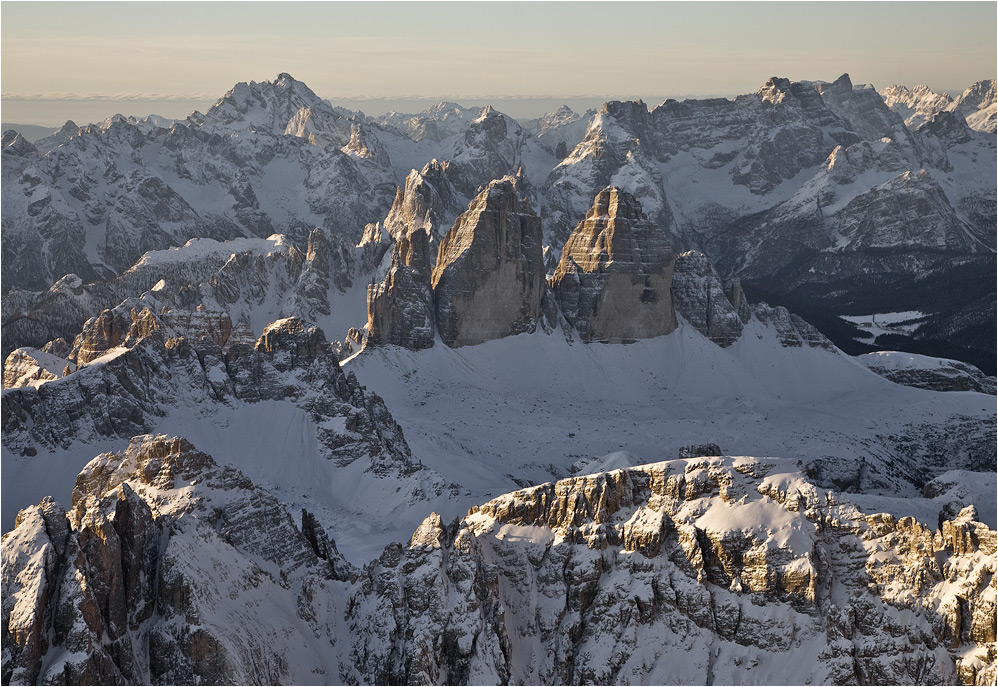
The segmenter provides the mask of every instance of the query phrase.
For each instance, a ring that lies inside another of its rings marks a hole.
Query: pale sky
[[[773,74],[793,79],[831,80],[848,71],[856,83],[926,85],[955,94],[974,81],[996,77],[998,4],[991,2],[793,2],[771,3],[741,2],[547,2],[280,2],[4,2],[0,6],[0,78],[5,122],[19,101],[48,98],[216,100],[238,81],[269,80],[286,71],[335,103],[338,98],[568,96],[643,97],[652,103],[662,96],[729,95],[753,92]]]

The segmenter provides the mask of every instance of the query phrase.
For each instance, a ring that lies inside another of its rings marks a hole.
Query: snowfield
[[[381,396],[402,428],[416,459],[468,489],[470,494],[441,513],[445,520],[462,513],[469,505],[516,488],[566,477],[577,471],[594,472],[676,458],[682,445],[716,443],[725,455],[777,456],[804,464],[821,457],[851,464],[862,458],[888,463],[906,460],[889,437],[916,433],[921,425],[943,428],[953,417],[970,418],[985,425],[995,417],[995,398],[973,392],[939,393],[900,386],[869,372],[852,357],[820,349],[780,348],[773,330],[752,319],[741,339],[726,350],[716,346],[683,321],[671,335],[624,345],[567,343],[561,333],[523,335],[454,350],[440,344],[420,353],[394,347],[365,350],[343,364],[369,389]],[[939,505],[907,511],[920,495],[915,485],[890,477],[876,489],[886,497],[867,502],[899,516],[915,515],[934,528]],[[985,473],[974,498],[983,497],[994,487],[994,473]],[[993,507],[987,517],[996,521]]]

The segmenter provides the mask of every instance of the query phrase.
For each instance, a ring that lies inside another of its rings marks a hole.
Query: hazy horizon
[[[597,109],[610,100],[642,100],[650,109],[669,99],[708,98],[719,97],[732,98],[742,93],[665,94],[654,96],[632,95],[600,96],[463,96],[459,95],[403,96],[396,98],[330,98],[317,93],[335,105],[376,117],[390,112],[417,113],[445,100],[470,108],[491,105],[508,116],[521,120],[536,118],[566,105],[580,114],[589,109]],[[57,129],[70,120],[79,125],[101,122],[117,114],[139,117],[155,115],[173,119],[184,119],[195,111],[205,112],[222,96],[222,92],[218,97],[197,100],[124,98],[116,99],[2,99],[0,118],[4,123]],[[972,82],[957,89],[943,90],[951,96],[960,95]],[[261,81],[274,80],[275,75]]]
[[[379,116],[390,112],[415,113],[423,111],[440,102],[449,101],[470,108],[491,105],[508,116],[518,119],[536,118],[566,105],[580,114],[588,109],[596,109],[609,100],[642,100],[651,108],[669,98],[682,99],[697,97],[732,97],[739,94],[677,94],[656,96],[548,96],[542,97],[437,95],[371,99],[327,98],[332,104],[372,116]],[[70,120],[79,125],[103,121],[116,114],[140,117],[155,115],[181,120],[196,110],[203,112],[217,101],[217,97],[210,99],[193,100],[99,99],[33,99],[3,100],[2,121],[6,123],[54,128],[58,128]]]
[[[3,121],[58,126],[67,120],[98,121],[114,113],[181,117],[210,105],[239,81],[269,81],[286,71],[334,103],[377,116],[380,102],[455,100],[466,105],[501,101],[517,110],[530,101],[640,98],[652,105],[667,97],[729,96],[756,91],[773,74],[796,80],[832,80],[847,71],[857,83],[918,85],[956,94],[977,80],[995,77],[997,4],[984,2],[703,2],[528,3],[258,2],[6,2],[0,5],[1,103]],[[536,110],[507,113],[516,117],[540,116]]]
[[[140,117],[155,115],[178,119],[185,118],[196,110],[203,112],[216,102],[224,93],[215,98],[197,100],[93,99],[24,99],[3,101],[2,122],[56,128],[71,120],[80,125],[102,121],[116,114]],[[454,102],[465,107],[483,107],[488,104],[516,119],[536,118],[565,105],[580,113],[591,108],[596,109],[609,100],[642,100],[652,107],[668,98],[709,97],[722,97],[727,94],[692,95],[686,94],[647,97],[637,96],[595,96],[501,97],[448,95],[361,99],[326,97],[318,93],[333,104],[371,116],[379,116],[389,112],[416,113],[442,101]]]

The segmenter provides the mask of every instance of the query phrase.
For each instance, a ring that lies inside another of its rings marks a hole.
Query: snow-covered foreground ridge
[[[100,454],[79,474],[68,511],[50,498],[23,510],[2,541],[4,682],[263,683],[380,683],[413,684],[518,683],[680,684],[749,682],[772,684],[994,683],[995,675],[995,531],[976,521],[972,506],[928,529],[910,518],[863,512],[844,495],[814,486],[787,460],[738,457],[694,457],[561,480],[500,496],[448,524],[433,513],[404,544],[390,544],[378,558],[359,568],[346,563],[309,512],[293,513],[236,468],[223,466],[182,439],[139,435],[124,452]]]

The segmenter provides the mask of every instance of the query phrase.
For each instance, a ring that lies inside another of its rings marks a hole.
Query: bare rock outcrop
[[[520,178],[508,176],[490,182],[458,219],[441,242],[437,262],[432,274],[437,329],[442,340],[450,346],[468,345],[535,330],[546,286],[542,247],[541,221],[519,191]]]
[[[3,536],[3,682],[18,684],[210,684],[303,681],[282,643],[290,633],[303,645],[324,629],[314,616],[302,612],[298,629],[272,621],[310,596],[319,596],[310,610],[322,615],[322,588],[334,583],[329,551],[322,562],[279,501],[231,467],[223,467],[183,439],[160,436],[136,436],[124,452],[99,455],[78,476],[69,513],[50,498],[20,512],[15,529]],[[59,661],[45,660],[47,652],[63,656]]]
[[[750,667],[755,680],[772,684],[989,684],[995,678],[995,535],[968,506],[933,530],[911,517],[864,511],[810,482],[785,459],[694,457],[560,480],[500,496],[448,524],[436,512],[428,516],[405,544],[395,542],[360,570],[345,562],[313,513],[302,512],[300,530],[284,504],[232,466],[220,465],[182,438],[139,436],[123,452],[98,455],[78,476],[69,512],[50,499],[23,510],[2,544],[4,682],[14,684],[63,682],[228,683],[329,681],[347,684],[617,684],[634,675],[655,683],[737,682]]]
[[[287,318],[270,323],[253,346],[241,342],[223,349],[209,337],[199,337],[197,329],[181,334],[145,309],[129,327],[147,323],[150,331],[118,345],[99,362],[83,365],[67,377],[40,385],[10,389],[4,393],[0,410],[5,450],[20,455],[36,455],[38,451],[64,448],[76,441],[97,441],[152,432],[170,407],[181,403],[195,412],[213,413],[220,407],[274,401],[290,402],[302,410],[314,426],[321,454],[341,467],[360,460],[374,476],[411,475],[425,468],[413,460],[401,430],[378,395],[365,392],[353,373],[344,373],[323,332],[299,319]]]
[[[750,667],[757,678],[772,683],[930,683],[952,679],[984,685],[993,673],[994,579],[994,532],[965,512],[933,533],[913,519],[865,513],[801,478],[779,461],[717,457],[686,459],[568,479],[514,492],[472,509],[466,517],[447,526],[435,513],[425,520],[407,546],[393,545],[365,569],[351,607],[353,679],[401,683],[531,682],[548,684],[621,683],[636,672],[666,683],[735,682]],[[367,613],[390,620],[368,632]],[[674,652],[683,657],[682,666],[657,660]],[[821,656],[790,666],[791,656]]]
[[[880,351],[856,357],[859,362],[877,374],[898,384],[937,391],[974,391],[991,395],[996,394],[996,382],[995,377],[988,376],[972,365],[957,361],[895,351]]]
[[[824,335],[813,326],[795,314],[791,313],[783,306],[772,307],[765,303],[760,303],[753,306],[753,316],[765,325],[774,327],[781,345],[785,347],[800,347],[805,345],[813,348],[818,347],[833,351],[834,345]]]
[[[726,291],[730,291],[739,301],[739,306],[747,305],[739,284],[733,284],[730,289],[726,290],[714,266],[702,252],[690,251],[677,256],[672,281],[672,295],[676,310],[703,335],[722,347],[727,347],[740,337],[745,322],[740,311],[745,308],[736,307],[729,299]]]
[[[3,388],[7,389],[25,386],[30,386],[58,379],[71,372],[75,369],[75,365],[63,357],[43,350],[26,347],[14,350],[4,362],[3,375]]]
[[[563,315],[583,341],[618,342],[654,337],[672,332],[676,326],[671,293],[674,258],[667,233],[645,216],[638,201],[630,194],[616,187],[609,187],[598,194],[586,216],[569,237],[550,283]]]
[[[441,238],[457,216],[466,208],[467,200],[455,187],[451,179],[454,174],[452,163],[448,161],[440,162],[435,158],[423,167],[421,171],[412,170],[406,178],[404,188],[398,188],[392,207],[385,219],[383,226],[395,240],[399,240],[404,234],[418,227],[434,237]]]
[[[422,223],[416,223],[404,229],[395,242],[388,274],[382,283],[369,285],[367,293],[369,345],[393,344],[416,350],[432,347],[434,343],[434,313],[431,283],[432,266],[427,232]]]
[[[384,230],[395,241],[388,271],[383,280],[367,287],[369,345],[393,344],[416,350],[433,346],[436,328],[433,293],[431,283],[434,261],[431,254],[439,239],[465,206],[466,200],[451,184],[452,164],[446,161],[441,163],[434,159],[419,172],[412,170],[406,179],[404,188],[398,188],[393,205],[383,223]]]

